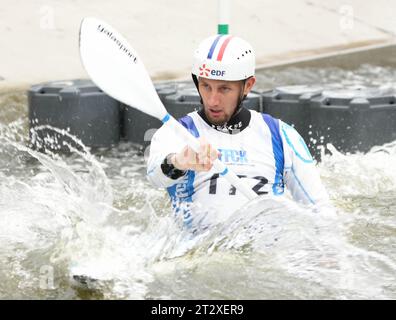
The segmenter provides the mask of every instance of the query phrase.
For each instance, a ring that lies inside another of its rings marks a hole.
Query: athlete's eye
[[[200,83],[200,87],[201,87],[206,90],[209,88],[209,85],[205,83]]]
[[[229,92],[231,89],[232,88],[226,87],[221,87],[220,90],[224,93]]]

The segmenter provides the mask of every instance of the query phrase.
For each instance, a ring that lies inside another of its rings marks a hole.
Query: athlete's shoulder
[[[271,128],[269,129],[275,129],[281,133],[282,134],[286,132],[290,132],[294,135],[299,135],[298,131],[292,126],[280,119],[274,117],[266,113],[260,113],[260,116],[263,121]]]
[[[266,113],[258,113],[258,117],[259,117],[261,123],[264,124],[270,129],[271,133],[276,135],[277,136],[279,135],[280,129],[282,122],[281,120],[274,117]]]
[[[305,163],[313,163],[314,161],[310,152],[303,138],[294,127],[282,121],[280,127],[280,132],[286,143],[285,144],[288,149],[297,156],[297,158],[301,160]]]
[[[272,116],[272,115],[262,112],[257,112],[263,120],[267,122],[268,121],[274,122],[274,121],[279,123],[281,120]]]
[[[182,123],[182,124],[191,122],[192,121],[196,118],[196,115],[198,115],[198,111],[193,111],[191,112],[190,112],[184,116],[181,117],[177,119],[178,121],[178,122]]]

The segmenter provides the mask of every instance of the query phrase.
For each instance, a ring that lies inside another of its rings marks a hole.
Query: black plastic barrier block
[[[292,126],[297,130],[309,147],[311,147],[311,128],[312,122],[310,113],[310,101],[312,97],[319,96],[323,90],[322,87],[312,86],[298,85],[296,86],[292,86],[278,87],[273,90],[262,92],[263,102],[263,112],[267,113],[274,117],[279,119]]]
[[[333,90],[323,91],[321,96],[313,98],[311,102],[312,136],[317,140],[315,144],[326,146],[327,143],[331,143],[337,150],[344,152],[367,152],[374,146],[379,145],[396,140],[396,96],[391,92],[384,92],[376,88],[365,88],[358,90]]]
[[[71,80],[69,81],[59,81],[44,83],[32,86],[28,91],[29,125],[30,129],[30,139],[33,146],[40,149],[44,148],[66,150],[65,142],[74,144],[70,138],[51,129],[46,128],[40,129],[44,126],[49,126],[63,130],[75,136],[83,142],[86,146],[93,147],[108,147],[118,143],[120,138],[120,109],[119,102],[106,95],[96,86],[89,80]]]

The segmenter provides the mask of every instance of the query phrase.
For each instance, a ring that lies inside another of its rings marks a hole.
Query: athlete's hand
[[[191,148],[189,146],[185,146],[181,152],[174,154],[171,158],[171,162],[176,168],[180,170],[209,171],[212,167],[214,162],[219,156],[219,152],[208,143],[205,138],[200,138],[200,146],[198,154]]]

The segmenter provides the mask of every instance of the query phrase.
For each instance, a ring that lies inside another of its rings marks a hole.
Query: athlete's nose
[[[218,93],[214,90],[209,94],[208,103],[208,105],[212,107],[217,106],[220,104],[220,97]]]

